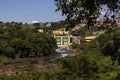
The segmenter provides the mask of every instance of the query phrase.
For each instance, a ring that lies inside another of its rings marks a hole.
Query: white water
[[[55,50],[60,54],[59,57],[59,58],[64,57],[66,57],[70,52],[70,51],[63,49],[59,48]]]

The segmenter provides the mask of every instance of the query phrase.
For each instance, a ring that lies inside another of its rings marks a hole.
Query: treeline
[[[59,62],[60,64],[59,68],[57,68],[56,72],[54,68],[53,72],[48,71],[44,72],[32,71],[28,73],[27,72],[22,74],[14,75],[9,76],[3,75],[0,76],[0,80],[120,80],[120,44],[120,30],[113,30],[107,32],[96,39],[88,43],[82,43],[84,44],[74,46],[74,48],[80,52],[80,55],[77,56],[72,58],[66,57],[68,58],[62,58],[58,60],[58,64]],[[8,24],[0,24],[0,55],[4,55],[11,58],[14,58],[18,56],[21,57],[31,57],[47,56],[51,55],[55,53],[54,49],[56,48],[56,44],[54,39],[46,34],[37,32],[34,28],[26,26],[27,27],[23,26],[16,24],[12,25],[14,24],[9,23],[9,27]]]
[[[19,75],[11,76],[0,76],[0,79],[5,80],[24,80],[120,80],[120,66],[119,68],[120,62],[120,44],[120,30],[118,30],[111,33],[112,32],[108,33],[102,35],[98,38],[88,43],[85,43],[79,46],[78,44],[75,48],[79,51],[83,51],[82,52],[79,56],[72,58],[62,58],[58,60],[59,64],[60,62],[61,64],[58,69],[53,72],[48,71],[43,73],[35,72],[27,73]]]
[[[48,22],[40,24],[41,23],[36,23],[32,24],[34,25],[36,30],[41,29],[43,29],[45,33],[49,33],[49,31],[56,30],[61,28],[65,28],[66,26],[63,21],[60,21],[56,22]]]
[[[3,55],[11,58],[22,57],[20,58],[27,57],[33,57],[46,56],[53,55],[55,52],[56,54],[55,49],[57,46],[55,41],[54,38],[46,34],[42,33],[39,32],[35,30],[34,26],[32,26],[20,23],[12,22],[8,22],[6,23],[0,22],[0,55]]]

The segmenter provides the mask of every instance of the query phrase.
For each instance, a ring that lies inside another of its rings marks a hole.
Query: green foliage
[[[74,58],[62,58],[58,60],[61,63],[60,68],[61,68],[60,72],[53,74],[52,75],[56,76],[52,79],[58,80],[62,80],[60,79],[65,80],[119,80],[120,70],[119,66],[117,65],[112,65],[114,62],[112,58],[111,57],[117,54],[111,52],[116,51],[118,55],[120,51],[119,52],[120,47],[119,49],[119,44],[117,44],[118,43],[120,42],[119,39],[119,31],[117,31],[113,34],[109,33],[102,35],[98,38],[88,43],[85,43],[80,46],[81,45],[77,45],[75,44],[72,46],[76,49],[81,49],[77,51],[81,51],[82,49],[82,53],[78,56]],[[117,42],[114,46],[112,45],[107,47],[110,47],[106,49],[107,53],[101,53],[101,51],[103,51],[105,47],[102,46],[104,46],[110,42],[111,42],[112,39],[114,41],[112,42]],[[117,48],[117,52],[116,50],[111,48],[112,47],[113,47]],[[118,60],[118,64],[119,62],[119,58],[120,60],[119,56],[117,58]],[[114,38],[110,36],[113,36],[114,34]],[[51,78],[48,79],[52,80]],[[108,56],[105,56],[106,55]]]
[[[13,59],[17,57],[15,56],[24,57],[32,57],[47,56],[52,55],[57,52],[55,52],[55,48],[57,47],[54,38],[47,35],[43,33],[41,33],[35,30],[31,27],[24,26],[23,28],[23,26],[18,24],[19,23],[4,23],[4,25],[0,25],[0,55],[4,55],[8,57],[13,58]]]
[[[32,71],[31,73],[26,73],[19,75],[5,76],[7,75],[0,75],[0,80],[46,80],[43,78],[45,78],[44,74],[42,74],[36,71]]]
[[[40,73],[36,71],[29,71],[29,73],[25,73],[20,75],[10,76],[0,76],[0,79],[5,80],[118,80],[120,79],[119,74],[120,76],[120,67],[117,65],[112,65],[114,61],[111,58],[112,55],[108,53],[100,53],[104,50],[105,50],[103,46],[110,44],[106,50],[110,52],[114,51],[114,49],[110,49],[109,50],[109,46],[111,48],[113,45],[111,45],[111,40],[113,40],[114,43],[119,43],[119,30],[114,33],[113,34],[109,33],[102,35],[98,38],[88,43],[85,43],[81,45],[83,46],[78,45],[74,45],[74,48],[77,49],[82,49],[83,51],[80,55],[72,58],[62,58],[58,59],[58,63],[60,63],[60,67],[58,68],[59,70],[51,72],[47,71],[47,72]],[[26,36],[28,40],[33,42],[35,43],[40,40],[42,40],[42,38],[36,39],[35,36],[37,35],[33,34],[31,35]],[[117,53],[118,55],[120,52],[119,44],[114,45],[115,48],[117,48],[117,51],[115,50]],[[31,68],[29,64],[23,67],[25,68],[23,69],[28,70],[32,70],[29,68]],[[32,44],[28,44],[30,45],[25,45],[27,49],[28,48],[29,49]],[[49,39],[50,38],[43,36],[47,39]],[[18,39],[14,41],[18,41],[19,44],[19,39]],[[14,44],[16,43],[13,41],[14,42],[10,41]],[[117,57],[118,62],[119,62],[119,58]],[[27,42],[23,43],[25,44],[25,43],[27,44]],[[113,38],[110,37],[113,36]],[[82,50],[77,50],[80,51]],[[34,39],[35,37],[35,41]]]
[[[114,32],[111,33],[107,33],[109,34],[102,35],[98,38],[98,42],[100,46],[101,50],[102,53],[107,56],[110,56],[113,61],[114,61],[113,64],[114,64],[116,60],[118,61],[118,65],[120,65],[120,56],[119,51],[120,47],[119,43],[120,45],[120,30],[116,31],[113,33]]]
[[[62,63],[63,75],[65,72],[68,77],[68,74],[70,78],[71,75],[75,75],[71,77],[75,77],[77,78],[73,80],[76,80],[80,78],[84,80],[95,80],[93,79],[98,80],[102,80],[106,78],[108,80],[109,80],[113,77],[116,76],[119,71],[117,71],[117,69],[115,67],[111,66],[112,61],[109,59],[111,58],[105,57],[100,53],[96,52],[89,52],[84,55],[81,55],[80,57],[76,59],[77,58],[74,58],[70,59],[72,58],[61,59],[60,62]],[[108,76],[105,76],[106,75]]]

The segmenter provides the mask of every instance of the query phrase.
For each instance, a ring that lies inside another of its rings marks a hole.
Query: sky
[[[54,22],[62,20],[66,19],[64,18],[66,17],[61,15],[62,13],[60,11],[56,12],[55,11],[57,7],[55,6],[54,1],[55,0],[0,0],[0,21],[7,22],[15,21],[16,22],[31,23],[33,22],[31,21],[36,21],[36,20],[40,22]]]

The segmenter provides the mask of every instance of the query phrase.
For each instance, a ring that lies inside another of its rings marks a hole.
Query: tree
[[[106,56],[110,56],[113,61],[113,65],[116,61],[118,61],[118,65],[120,65],[120,44],[119,46],[120,42],[120,30],[118,30],[113,33],[109,33],[102,35],[98,38],[98,42],[101,49],[101,52]]]
[[[120,0],[54,0],[55,2],[56,7],[57,5],[57,9],[56,11],[60,10],[61,12],[62,10],[62,15],[66,15],[65,23],[67,23],[68,24],[67,29],[73,28],[75,25],[76,24],[82,23],[80,22],[84,20],[85,21],[86,21],[88,28],[89,30],[90,26],[95,25],[93,24],[97,21],[96,20],[99,16],[100,14],[101,16],[100,11],[104,8],[106,8],[102,6],[105,5],[108,7],[108,10],[109,8],[108,13],[107,11],[104,17],[105,18],[107,18],[111,16],[111,18],[115,18],[117,16],[115,15],[119,13],[120,6],[119,4]],[[110,14],[113,13],[112,15]]]
[[[62,75],[60,76],[63,80],[65,76],[65,78],[69,78],[64,80],[68,80],[74,80],[72,79],[77,80],[111,80],[111,78],[115,77],[119,71],[119,68],[117,71],[117,68],[115,66],[111,66],[112,60],[111,62],[110,58],[106,57],[100,53],[96,51],[97,52],[91,51],[90,51],[84,55],[83,53],[80,57],[79,55],[79,58],[63,58],[59,60],[61,62],[62,66],[61,65],[62,71],[61,70]]]
[[[23,57],[31,57],[48,56],[52,55],[57,52],[55,52],[55,48],[57,48],[57,46],[54,38],[47,35],[48,34],[42,33],[41,33],[35,30],[35,29],[28,25],[27,27],[27,25],[23,25],[23,27],[21,23],[11,22],[12,23],[8,22],[6,23],[0,23],[0,56],[3,55],[4,55],[11,58],[16,58],[16,56]]]

